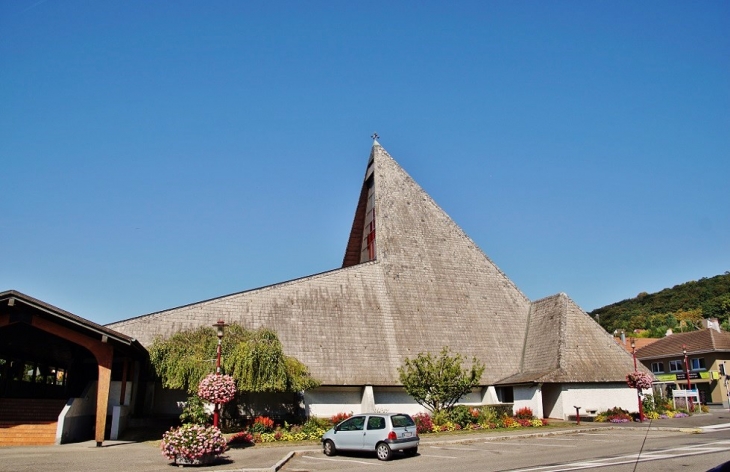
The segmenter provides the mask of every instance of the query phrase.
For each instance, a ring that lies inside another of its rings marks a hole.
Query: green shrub
[[[450,421],[449,415],[446,410],[440,410],[433,413],[431,417],[432,422],[434,426],[440,426],[444,425]]]
[[[479,413],[478,424],[485,424],[496,423],[504,414],[499,414],[497,409],[492,405],[485,405],[478,408]]]
[[[301,432],[308,434],[312,434],[316,433],[321,430],[327,430],[333,426],[329,420],[325,418],[310,417],[301,427]]]
[[[210,416],[211,416],[205,408],[205,405],[202,399],[196,395],[188,397],[187,401],[180,416],[180,420],[182,424],[190,424],[205,425],[210,422]]]
[[[464,428],[478,421],[478,410],[469,407],[465,405],[457,405],[448,410],[448,419],[452,422]]]
[[[513,404],[509,403],[508,404],[504,404],[486,405],[490,408],[494,409],[495,413],[498,418],[507,417],[511,417],[513,414]]]
[[[654,395],[645,395],[642,400],[642,407],[645,414],[651,413],[657,411],[657,404]]]

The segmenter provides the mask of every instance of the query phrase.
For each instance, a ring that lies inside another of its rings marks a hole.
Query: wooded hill
[[[700,329],[702,318],[716,318],[720,321],[722,329],[730,332],[730,271],[724,274],[685,283],[650,294],[644,292],[640,293],[634,298],[625,300],[594,310],[588,313],[611,334],[616,330],[624,330],[628,333],[637,330],[645,330],[638,337],[663,337],[669,327],[675,332],[690,331]]]

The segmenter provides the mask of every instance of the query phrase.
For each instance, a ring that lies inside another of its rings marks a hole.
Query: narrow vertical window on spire
[[[367,181],[368,189],[368,194],[365,219],[363,229],[363,233],[360,263],[374,260],[376,257],[375,247],[376,241],[376,234],[375,225],[376,221],[375,216],[374,189],[374,180],[372,177]]]

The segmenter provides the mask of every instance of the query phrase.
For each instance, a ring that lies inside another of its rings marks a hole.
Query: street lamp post
[[[641,391],[639,387],[637,387],[637,394],[639,413],[639,417],[641,423],[644,419],[643,410],[643,405],[641,395]],[[637,362],[635,350],[635,340],[632,336],[631,341],[632,352],[634,365],[634,372],[637,372]]]
[[[686,345],[683,345],[684,364],[685,368],[685,372],[687,383],[688,395],[691,390],[691,382],[689,372],[688,356],[687,355]],[[691,396],[686,397],[688,403],[689,411],[693,413],[694,409],[693,402]]]
[[[211,326],[217,329],[218,344],[217,342],[216,365],[216,375],[221,375],[221,348],[222,340],[224,333],[224,329],[227,325],[224,321],[219,319],[219,321]],[[218,428],[219,426],[219,421],[220,405],[217,403],[215,403],[214,408],[214,415],[213,422],[215,427]]]

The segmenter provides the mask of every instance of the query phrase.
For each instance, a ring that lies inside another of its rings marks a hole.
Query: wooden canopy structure
[[[134,339],[14,290],[0,292],[0,398],[54,399],[66,399],[78,396],[89,382],[97,380],[95,438],[97,445],[101,446],[105,435],[112,368],[115,358],[124,364],[122,391],[126,387],[128,360],[146,360],[146,350]]]

